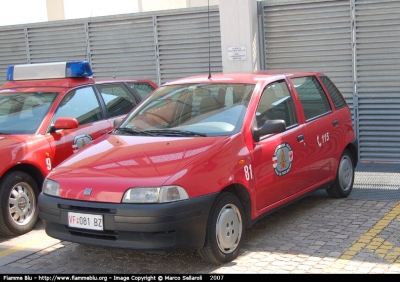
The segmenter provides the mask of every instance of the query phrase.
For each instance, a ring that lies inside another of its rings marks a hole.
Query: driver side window
[[[286,128],[298,123],[297,122],[297,118],[294,107],[293,101],[288,88],[285,81],[281,80],[282,81],[277,81],[270,84],[265,88],[263,92],[257,108],[256,114],[256,118],[257,124],[260,128],[266,120],[270,120],[283,119],[286,123]]]
[[[72,117],[77,119],[80,125],[97,121],[101,120],[103,118],[101,112],[100,106],[95,93],[92,87],[86,87],[74,90],[73,90],[66,95],[61,102],[57,110],[53,119],[54,121],[60,117]]]

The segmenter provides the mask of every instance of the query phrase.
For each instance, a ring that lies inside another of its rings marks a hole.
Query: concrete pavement
[[[222,265],[211,265],[203,261],[195,251],[188,250],[162,254],[152,254],[136,251],[88,246],[56,240],[45,235],[41,221],[32,232],[18,237],[0,239],[0,273],[22,273],[41,274],[45,273],[76,274],[219,274],[254,273],[391,273],[400,274],[400,164],[361,164],[357,167],[354,190],[348,199],[332,199],[327,196],[325,191],[318,191],[307,197],[264,218],[246,232],[242,253],[235,261]]]

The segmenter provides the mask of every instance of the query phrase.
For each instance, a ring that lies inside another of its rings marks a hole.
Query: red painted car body
[[[87,144],[112,130],[114,119],[123,117],[143,98],[132,88],[136,85],[148,85],[153,90],[157,88],[156,84],[149,80],[120,79],[102,80],[96,80],[88,76],[87,78],[65,78],[14,80],[6,82],[0,89],[0,147],[2,158],[0,165],[0,195],[2,212],[0,216],[0,234],[8,236],[26,233],[32,229],[38,217],[37,200],[44,179],[53,168],[72,155]],[[127,101],[125,108],[121,107],[119,111],[112,105],[114,97],[110,94],[109,89],[119,89],[123,98]],[[90,98],[100,103],[92,109],[78,109],[79,105],[90,107],[84,104],[90,104]],[[90,120],[84,117],[90,110],[98,112]],[[75,107],[70,106],[74,99],[81,99]]]
[[[350,194],[354,179],[354,170],[358,157],[350,110],[340,92],[324,74],[315,72],[283,71],[267,71],[256,73],[217,74],[187,78],[165,84],[141,102],[113,132],[96,140],[89,146],[60,165],[49,175],[39,198],[40,216],[44,221],[47,234],[53,237],[78,243],[146,250],[166,250],[188,248],[198,249],[201,256],[208,261],[218,263],[230,261],[238,256],[246,228],[267,213],[316,189],[326,188],[331,197],[346,197]]]

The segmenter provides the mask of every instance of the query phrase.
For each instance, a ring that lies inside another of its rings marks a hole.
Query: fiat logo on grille
[[[84,192],[84,196],[90,196],[92,191],[92,188],[85,188]]]

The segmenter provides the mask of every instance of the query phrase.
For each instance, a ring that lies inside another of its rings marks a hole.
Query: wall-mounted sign
[[[240,46],[238,47],[228,47],[228,57],[229,61],[246,60],[246,47],[244,46]]]

